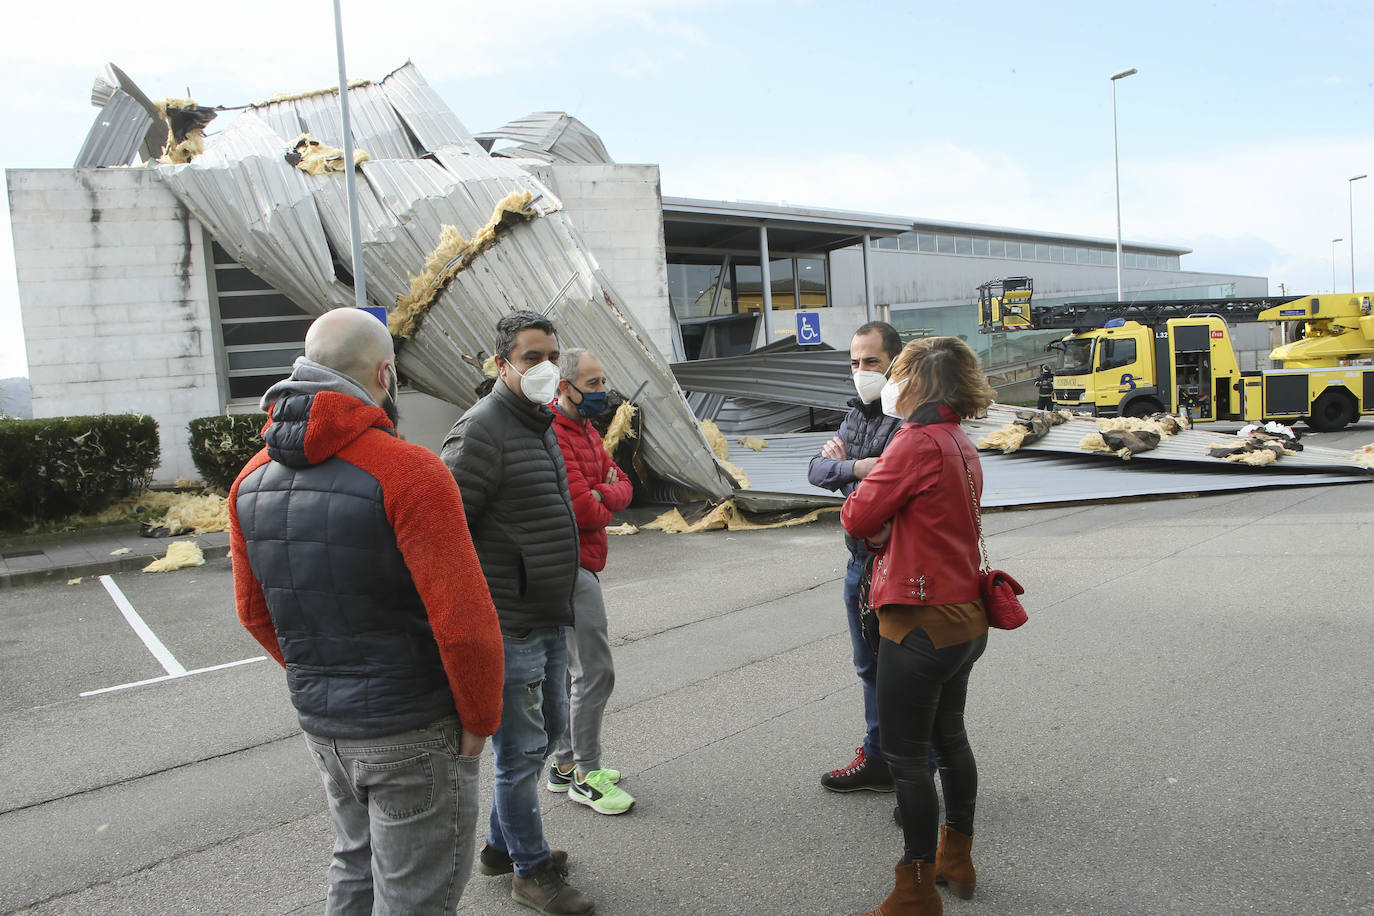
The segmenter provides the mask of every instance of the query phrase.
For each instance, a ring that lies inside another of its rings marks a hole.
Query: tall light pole
[[[1112,96],[1114,164],[1116,209],[1116,263],[1117,301],[1123,301],[1121,217],[1119,177],[1119,158],[1117,132],[1116,81],[1138,73],[1136,67],[1111,74]]]
[[[1348,181],[1349,197],[1349,211],[1350,219],[1349,240],[1351,275],[1351,289],[1352,295],[1355,291],[1355,260],[1353,236],[1353,182],[1366,178],[1366,173],[1351,177]]]
[[[1332,244],[1332,283],[1331,290],[1334,295],[1336,279],[1336,244],[1344,240],[1341,238],[1336,238],[1331,240]]]

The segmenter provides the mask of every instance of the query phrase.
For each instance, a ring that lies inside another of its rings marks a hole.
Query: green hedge
[[[157,422],[145,415],[123,414],[26,420],[0,419],[0,526],[10,527],[100,511],[119,498],[144,491],[161,460]]]
[[[264,413],[204,417],[191,420],[188,425],[190,451],[194,464],[207,485],[227,491],[246,463],[264,446],[260,431],[268,419]]]

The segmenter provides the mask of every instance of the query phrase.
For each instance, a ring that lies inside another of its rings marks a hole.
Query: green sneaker
[[[575,778],[568,789],[568,795],[571,800],[587,806],[604,815],[618,815],[629,811],[636,801],[631,795],[618,787],[608,774],[607,769],[592,771],[583,779]]]
[[[549,791],[554,793],[565,794],[573,781],[575,770],[565,773],[561,771],[557,765],[553,763],[550,767],[546,782],[546,786]],[[609,768],[603,768],[602,771],[612,783],[618,783],[622,777],[620,771]]]

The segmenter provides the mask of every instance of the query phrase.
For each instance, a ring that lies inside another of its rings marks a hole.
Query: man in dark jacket
[[[494,737],[495,779],[487,843],[480,853],[479,870],[491,875],[513,871],[512,898],[546,914],[583,914],[593,911],[594,901],[563,881],[566,853],[550,849],[544,836],[537,792],[544,761],[566,727],[568,709],[566,628],[574,624],[572,601],[579,563],[578,532],[563,461],[547,405],[557,392],[559,348],[553,325],[536,312],[518,311],[499,320],[494,360],[499,374],[492,390],[457,421],[440,454],[461,489],[465,513],[499,618],[505,651],[502,724]]]
[[[451,476],[431,451],[398,440],[385,408],[395,409],[395,357],[386,327],[366,311],[343,307],[314,321],[290,378],[273,386],[264,397],[266,448],[249,461],[229,492],[230,543],[238,618],[259,643],[287,670],[287,684],[312,756],[321,773],[336,834],[326,913],[452,912],[471,871],[476,820],[479,754],[500,720],[503,655],[498,623],[464,519],[462,501]]]
[[[850,343],[851,369],[858,397],[849,401],[850,408],[837,433],[810,462],[808,478],[813,485],[840,492],[847,497],[870,471],[902,422],[884,414],[878,396],[886,379],[885,374],[903,345],[894,327],[884,322],[871,322],[858,328]],[[863,543],[845,535],[849,554],[844,585],[844,596],[851,639],[853,663],[862,684],[866,733],[853,761],[820,777],[823,787],[838,792],[865,790],[889,792],[895,787],[880,745],[875,689],[877,660],[864,640],[860,620],[858,585],[864,562],[869,552]]]
[[[551,792],[567,793],[570,799],[608,816],[628,812],[636,800],[619,786],[620,771],[601,767],[601,729],[605,706],[614,687],[615,677],[605,608],[598,575],[605,567],[608,550],[607,528],[614,513],[628,507],[633,495],[631,483],[612,461],[591,421],[606,408],[606,371],[598,357],[584,350],[573,348],[564,352],[560,358],[561,379],[558,399],[552,403],[555,430],[564,459],[571,498],[579,529],[581,555],[574,601],[576,623],[569,633],[569,726],[556,745],[546,784]]]

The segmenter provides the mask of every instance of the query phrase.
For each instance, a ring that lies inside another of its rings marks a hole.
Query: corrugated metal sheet
[[[158,128],[159,122],[150,115],[138,101],[118,88],[114,88],[95,119],[74,164],[76,169],[130,165],[150,132]]]
[[[681,387],[687,391],[727,395],[808,407],[847,409],[846,402],[855,396],[847,351],[827,349],[784,352],[753,351],[739,356],[673,363],[672,369]]]
[[[469,144],[434,148],[432,158],[380,158],[363,164],[358,185],[362,244],[370,301],[390,308],[437,245],[443,225],[454,225],[469,239],[488,223],[498,202],[514,191],[531,191],[537,216],[514,227],[439,294],[416,333],[399,350],[400,369],[415,387],[464,407],[473,403],[481,372],[459,357],[491,352],[498,318],[516,308],[544,310],[567,284],[568,288],[551,313],[564,346],[582,346],[597,352],[611,369],[611,383],[624,392],[640,390],[645,458],[655,471],[680,484],[715,497],[729,495],[730,480],[718,466],[668,366],[596,264],[554,194],[511,160],[471,154]],[[349,252],[345,189],[341,174],[310,176],[285,163],[283,138],[258,113],[246,112],[221,134],[207,141],[207,151],[188,166],[162,167],[159,172],[227,251],[310,313],[353,304],[353,290],[334,276],[334,255]],[[373,137],[388,137],[395,117],[394,97],[419,104],[408,113],[429,133],[420,143],[461,131],[460,123],[424,106],[424,82],[407,66],[386,81],[402,84],[397,96],[373,86],[350,89],[350,102]],[[264,106],[277,124],[285,124],[288,107],[323,142],[335,142],[319,97]]]
[[[1353,465],[1345,453],[1322,450],[1321,463],[1288,470],[1240,467],[1211,459],[1211,466],[1190,461],[1123,462],[1111,456],[1073,455],[1028,451],[1007,455],[995,452],[980,452],[984,475],[983,506],[992,508],[1184,493],[1202,493],[1281,486],[1303,486],[1370,481],[1369,470]],[[766,437],[768,447],[757,453],[731,440],[729,459],[748,475],[752,488],[735,492],[735,498],[744,508],[762,511],[809,505],[837,505],[843,502],[835,493],[809,485],[806,475],[809,463],[832,433],[811,433]]]
[[[437,95],[412,64],[407,63],[383,80],[382,85],[390,104],[417,139],[424,154],[451,147],[470,155],[485,157],[487,153],[456,116]]]
[[[838,425],[845,412],[823,408],[813,408],[745,398],[725,398],[714,418],[720,431],[727,436],[755,435],[759,436],[803,432],[824,424]]]
[[[511,122],[496,130],[478,134],[477,139],[487,141],[484,146],[491,149],[497,140],[513,140],[516,147],[496,149],[494,153],[504,156],[536,160],[548,163],[613,163],[598,135],[579,120],[563,112],[536,112]]]

